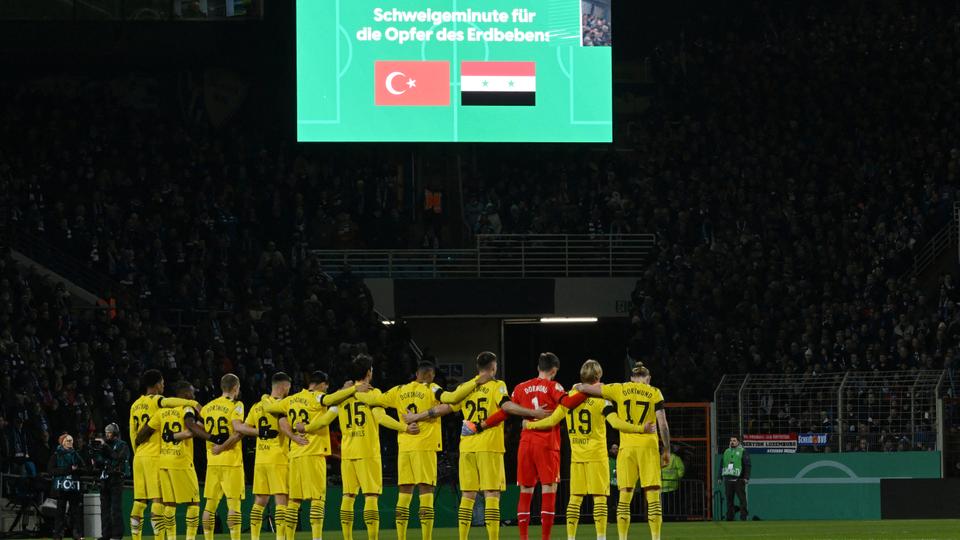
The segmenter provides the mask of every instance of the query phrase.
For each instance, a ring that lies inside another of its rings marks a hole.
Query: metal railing
[[[107,290],[112,291],[115,297],[122,297],[127,287],[121,284],[89,267],[86,263],[63,251],[46,240],[21,230],[10,233],[11,248],[17,251],[69,280],[76,285],[97,296],[103,295]]]
[[[321,265],[334,274],[345,264],[366,277],[413,278],[464,278],[531,277],[605,277],[632,276],[641,273],[649,263],[655,248],[655,237],[651,234],[631,235],[478,235],[476,248],[470,249],[410,250],[315,250],[311,253],[319,258]]]
[[[953,217],[951,221],[942,228],[916,252],[913,263],[908,272],[908,277],[917,277],[933,264],[939,257],[943,253],[949,248],[957,243],[958,233],[958,229],[960,229],[960,203],[955,203],[953,209]]]
[[[716,430],[714,440],[722,441],[728,437],[759,434],[823,433],[827,435],[827,447],[834,452],[865,451],[942,450],[941,424],[942,408],[940,402],[945,372],[941,370],[913,370],[906,371],[826,373],[822,374],[751,374],[725,375],[715,390]]]

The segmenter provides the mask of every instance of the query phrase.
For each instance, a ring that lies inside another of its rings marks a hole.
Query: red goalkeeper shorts
[[[521,441],[518,452],[518,460],[517,481],[520,486],[529,487],[534,486],[538,483],[545,485],[557,483],[560,478],[560,452],[540,444]]]

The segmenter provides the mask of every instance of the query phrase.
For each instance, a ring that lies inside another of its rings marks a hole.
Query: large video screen
[[[557,142],[611,142],[612,134],[611,0],[298,0],[296,18],[297,46],[297,129],[299,141]]]

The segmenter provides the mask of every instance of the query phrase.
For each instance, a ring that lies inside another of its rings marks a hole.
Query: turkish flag
[[[450,106],[450,67],[448,61],[375,61],[375,104],[379,106]]]

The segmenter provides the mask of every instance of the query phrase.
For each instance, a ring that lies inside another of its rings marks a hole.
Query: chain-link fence
[[[938,388],[945,374],[942,370],[915,370],[907,371],[830,373],[822,374],[762,374],[726,375],[715,390],[716,420],[716,440],[721,442],[732,436],[779,434],[826,434],[826,442],[799,446],[798,451],[848,452],[857,451],[918,451],[939,449],[938,438],[941,423],[938,411]]]

